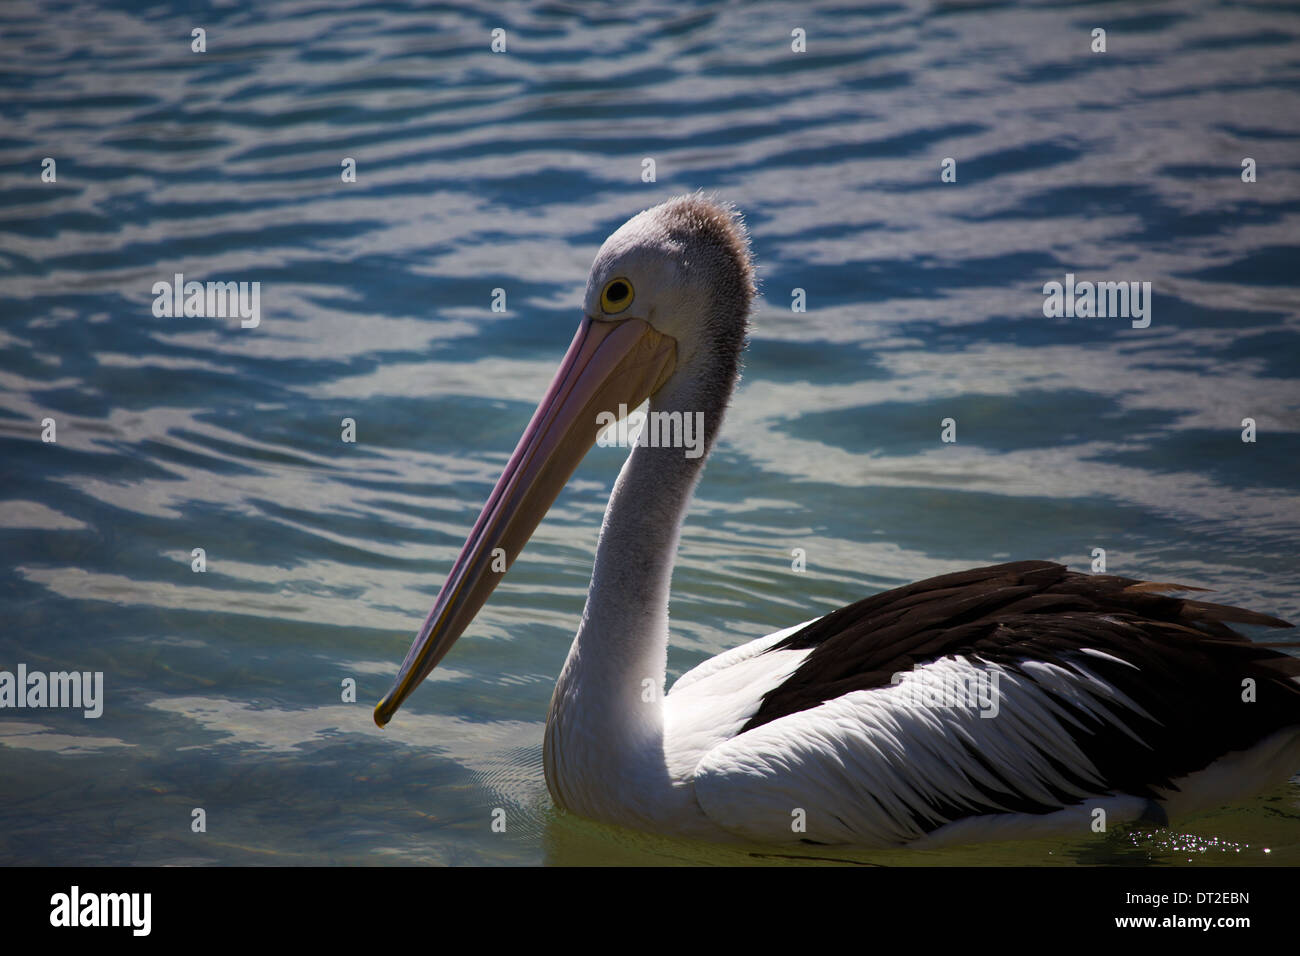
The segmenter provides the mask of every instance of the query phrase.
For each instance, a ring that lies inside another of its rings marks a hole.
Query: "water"
[[[193,17],[185,4],[113,5],[8,2],[0,12],[0,602],[0,667],[104,671],[106,707],[97,721],[62,710],[0,712],[0,861],[63,863],[355,863],[784,862],[608,828],[555,813],[545,792],[539,750],[549,693],[577,624],[603,505],[623,452],[595,448],[466,638],[382,733],[370,717],[574,330],[586,271],[603,237],[644,206],[703,187],[746,211],[763,287],[743,384],[686,526],[675,584],[670,677],[730,646],[918,576],[1007,559],[1051,558],[1086,568],[1100,546],[1111,571],[1214,588],[1220,598],[1300,620],[1298,216],[1300,212],[1300,10],[1287,5],[1179,2],[1140,7],[889,2],[859,6],[626,4],[447,7],[227,3]],[[865,856],[879,863],[1300,863],[1300,787],[1293,783],[1254,802],[1166,829],[1060,842]],[[1042,286],[1066,277],[1152,282],[1150,328],[1121,319],[1044,318]],[[152,285],[173,277],[261,282],[261,320],[154,317]],[[1094,26],[1108,29],[1107,53],[1089,51]],[[806,549],[808,573],[791,573],[791,549]],[[957,183],[939,181],[943,158],[957,159]],[[957,443],[938,440],[944,417],[956,418]],[[507,53],[489,51],[493,28],[506,29]],[[793,28],[807,30],[807,53],[790,52]],[[192,28],[205,28],[207,53],[190,51]],[[1241,181],[1242,157],[1256,160],[1258,182]],[[41,442],[42,419],[56,420],[57,444]],[[357,443],[340,441],[342,418],[355,419]],[[56,159],[57,183],[40,181],[45,156]],[[1258,442],[1240,441],[1244,417],[1256,420]],[[343,158],[356,159],[356,183],[341,182]],[[806,290],[807,312],[790,311],[794,288]]]

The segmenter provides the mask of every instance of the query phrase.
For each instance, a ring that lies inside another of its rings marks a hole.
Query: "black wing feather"
[[[1160,592],[1192,589],[1110,575],[1079,574],[1052,562],[1033,561],[1004,564],[944,575],[878,594],[828,614],[768,650],[810,649],[804,662],[785,682],[767,693],[741,733],[851,692],[889,686],[893,675],[946,657],[965,657],[1000,665],[1032,681],[1024,666],[1032,660],[1054,664],[1077,674],[1083,670],[1111,684],[1146,713],[1115,707],[1114,720],[1103,719],[1055,693],[1052,698],[1077,724],[1067,728],[1111,792],[1154,798],[1175,779],[1202,769],[1223,753],[1248,749],[1274,732],[1300,723],[1300,659],[1251,641],[1228,627],[1228,623],[1290,628],[1288,622],[1244,609],[1179,598]],[[926,831],[963,816],[991,812],[1048,813],[1077,800],[1062,789],[1054,806],[1027,798],[988,761],[971,751],[993,777],[1006,783],[1005,791],[984,788],[988,802],[934,805],[916,819]],[[1255,681],[1255,700],[1243,701],[1243,681]],[[1085,785],[1059,763],[1056,768],[1072,784]],[[1099,651],[1117,660],[1083,653],[1085,649]]]

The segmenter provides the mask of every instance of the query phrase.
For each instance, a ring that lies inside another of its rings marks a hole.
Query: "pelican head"
[[[557,372],[473,528],[391,688],[375,709],[375,721],[382,728],[463,633],[502,577],[502,556],[508,569],[598,435],[609,414],[636,408],[649,398],[652,408],[705,412],[705,451],[710,447],[737,376],[755,288],[745,227],[732,209],[698,195],[675,198],[634,216],[604,242],[590,270],[580,326]]]

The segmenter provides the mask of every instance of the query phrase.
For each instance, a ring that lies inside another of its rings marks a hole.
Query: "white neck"
[[[671,577],[681,526],[706,457],[687,458],[684,449],[637,446],[632,450],[617,479],[606,510],[583,618],[553,695],[546,729],[545,756],[547,783],[556,804],[584,816],[622,823],[649,823],[668,809],[665,793],[672,790],[664,758],[664,691],[668,637],[668,611]],[[683,396],[661,395],[651,403],[651,411],[702,407]],[[720,412],[705,409],[707,448],[720,423]]]

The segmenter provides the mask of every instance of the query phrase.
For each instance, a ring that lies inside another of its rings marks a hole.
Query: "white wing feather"
[[[935,810],[938,802],[990,806],[1000,813],[999,793],[1014,805],[1016,796],[1059,807],[1061,792],[1078,801],[1091,796],[1109,799],[1096,768],[1076,744],[1069,728],[1075,721],[1036,680],[1058,693],[1067,685],[1071,703],[1112,724],[1123,726],[1119,713],[1131,702],[1090,672],[1075,674],[1060,668],[1030,678],[978,659],[945,658],[905,674],[897,685],[855,692],[769,723],[719,744],[702,755],[694,774],[696,796],[703,813],[736,836],[762,842],[811,842],[886,847],[922,840],[944,820]],[[998,683],[996,716],[972,699],[956,704],[918,703],[917,682],[938,681],[943,686],[970,686],[971,679],[989,680],[995,673]],[[1005,781],[997,780],[984,764],[997,768]],[[1061,765],[1071,771],[1073,781],[1060,772]],[[1080,790],[1078,780],[1097,784]],[[1070,820],[1086,827],[1084,817]]]

